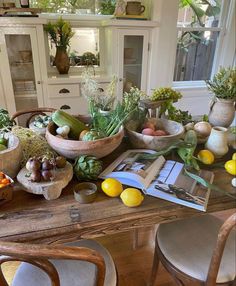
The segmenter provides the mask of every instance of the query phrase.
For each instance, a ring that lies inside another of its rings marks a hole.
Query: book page
[[[125,152],[99,175],[100,178],[104,178],[111,177],[116,178],[125,184],[134,186],[142,189],[146,189],[150,184],[153,179],[159,172],[163,165],[165,161],[164,157],[160,156],[157,158],[152,159],[148,158],[146,159],[140,156],[146,153],[149,154],[155,154],[156,152],[152,150],[140,149],[132,149],[134,150],[129,150]]]
[[[198,185],[196,181],[183,173],[183,164],[173,161],[166,161],[166,163],[156,179],[153,180],[149,188],[147,189],[146,194],[178,204],[197,209],[201,211],[206,211],[207,206],[210,194],[210,190],[200,185]],[[200,176],[211,183],[212,183],[214,176],[212,172],[204,170],[202,170],[199,175]],[[177,187],[177,191],[169,188],[169,184],[173,185]]]

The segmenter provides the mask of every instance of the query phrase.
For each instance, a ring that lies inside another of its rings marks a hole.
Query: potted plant
[[[210,108],[209,117],[209,122],[214,126],[229,127],[233,120],[235,115],[235,106],[234,108],[236,97],[236,68],[232,67],[224,68],[222,67],[217,74],[215,74],[212,80],[207,80],[206,83],[209,90],[214,94]]]
[[[45,31],[48,33],[53,44],[55,44],[56,48],[55,64],[60,74],[67,74],[69,70],[70,66],[70,62],[69,57],[67,51],[67,49],[70,45],[70,40],[74,34],[71,27],[70,23],[65,21],[60,17],[55,23],[53,23],[49,22],[45,27]]]

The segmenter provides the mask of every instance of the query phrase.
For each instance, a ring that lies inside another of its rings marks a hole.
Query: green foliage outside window
[[[42,12],[59,13],[76,13],[76,10],[81,9],[90,9],[93,14],[95,11],[95,0],[30,0],[30,6],[34,8],[40,8],[44,11]]]

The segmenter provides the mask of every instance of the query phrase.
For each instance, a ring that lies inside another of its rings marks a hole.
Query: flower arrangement
[[[82,74],[83,80],[83,82],[81,90],[82,91],[82,95],[88,100],[89,104],[90,114],[94,113],[95,109],[97,110],[99,109],[105,111],[109,111],[113,109],[113,107],[115,100],[115,93],[117,81],[117,77],[115,76],[114,75],[112,79],[105,90],[101,88],[99,88],[98,83],[92,78],[91,73],[87,70]]]
[[[66,49],[70,44],[70,39],[73,37],[74,33],[72,30],[71,26],[69,22],[63,20],[61,16],[55,23],[48,22],[50,23],[46,24],[44,28],[45,30],[49,35],[52,43],[54,43],[56,47],[60,47]]]
[[[212,80],[207,80],[206,83],[209,90],[214,93],[217,98],[224,99],[236,99],[236,69],[235,67],[231,67],[225,68],[221,67],[218,73],[215,74]]]

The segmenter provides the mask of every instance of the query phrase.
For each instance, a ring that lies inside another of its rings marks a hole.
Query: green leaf
[[[188,176],[192,178],[205,187],[218,192],[223,193],[223,194],[228,196],[234,199],[236,199],[236,196],[233,195],[223,190],[217,186],[213,184],[210,183],[201,177],[197,175],[190,172],[185,168],[185,172]]]

